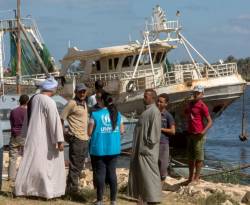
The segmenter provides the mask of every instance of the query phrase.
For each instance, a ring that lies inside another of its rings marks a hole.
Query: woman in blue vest
[[[110,197],[111,205],[115,205],[116,203],[117,186],[116,167],[117,159],[121,151],[121,135],[124,131],[124,126],[123,126],[120,112],[118,112],[116,107],[113,102],[112,96],[104,91],[95,96],[100,109],[99,109],[91,113],[90,121],[88,127],[88,135],[91,136],[89,150],[91,156],[92,164],[95,170],[95,182],[97,190],[97,205],[102,205],[104,187],[105,185],[105,179],[107,176],[107,181],[110,186]]]

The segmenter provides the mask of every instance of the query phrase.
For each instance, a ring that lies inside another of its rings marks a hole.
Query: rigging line
[[[222,174],[234,172],[249,168],[250,168],[250,164],[242,164],[244,165],[240,165],[236,167],[231,168],[233,169],[228,170],[224,170],[214,173],[201,175],[201,177],[208,177],[217,175],[221,175]]]
[[[30,70],[32,73],[33,69],[32,67],[33,67],[30,62],[32,62],[32,56],[29,57],[25,52],[25,49],[23,48],[21,48],[21,51],[23,55],[22,55],[27,64],[29,68],[25,68],[25,65],[23,69],[25,69],[25,72],[28,73],[29,73]]]

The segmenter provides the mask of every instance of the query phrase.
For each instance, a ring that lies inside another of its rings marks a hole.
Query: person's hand
[[[63,151],[64,149],[64,144],[62,142],[58,142],[58,147],[56,148],[60,151]]]

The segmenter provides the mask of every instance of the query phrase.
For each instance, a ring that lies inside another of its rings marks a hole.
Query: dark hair
[[[20,96],[19,101],[20,105],[24,105],[28,103],[29,99],[29,96],[24,94]]]
[[[155,90],[150,88],[148,89],[147,90],[146,88],[145,93],[147,92],[148,93],[149,92],[155,101],[157,98],[157,94]]]
[[[163,98],[164,98],[166,103],[170,102],[169,101],[169,95],[165,93],[163,93],[159,95],[158,98],[162,97]]]
[[[103,93],[102,91],[101,99],[103,100],[104,104],[107,108],[109,112],[110,117],[112,125],[112,129],[115,130],[117,123],[118,112],[117,108],[113,102],[113,100],[112,96],[108,93],[104,91]]]
[[[96,80],[95,83],[95,89],[98,90],[102,89],[104,86],[104,85],[103,81],[99,80]]]

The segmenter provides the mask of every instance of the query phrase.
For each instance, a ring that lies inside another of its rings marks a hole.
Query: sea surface
[[[243,142],[239,140],[239,135],[241,134],[242,124],[242,102],[243,96],[237,100],[228,107],[219,118],[215,119],[212,127],[209,131],[207,137],[205,148],[206,163],[211,164],[222,164],[230,166],[231,165],[237,166],[238,165],[250,164],[250,140]],[[246,131],[250,137],[250,86],[247,86],[245,93],[245,104],[246,126]],[[243,170],[243,172],[250,174],[250,168]]]

